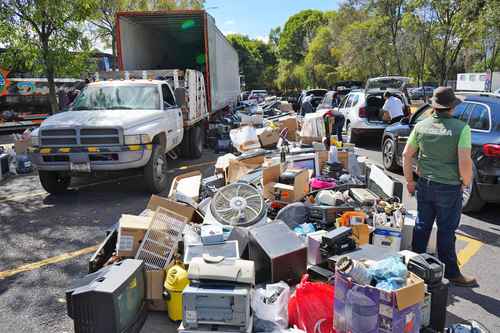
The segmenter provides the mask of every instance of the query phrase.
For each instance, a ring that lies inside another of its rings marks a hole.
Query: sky
[[[221,31],[225,34],[234,33],[240,33],[248,36],[252,38],[257,38],[267,42],[270,30],[278,26],[283,26],[289,17],[305,9],[332,10],[337,8],[338,1],[334,0],[206,0],[205,5],[206,10],[216,19],[216,24]]]

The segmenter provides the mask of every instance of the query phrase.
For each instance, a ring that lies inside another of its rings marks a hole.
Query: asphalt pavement
[[[74,189],[63,196],[52,196],[43,191],[36,175],[13,177],[0,183],[0,295],[0,332],[73,332],[72,321],[66,314],[65,290],[72,280],[85,274],[88,268],[88,262],[95,245],[102,241],[106,229],[115,224],[123,213],[138,214],[143,210],[150,196],[144,189],[141,177],[132,175],[79,180],[73,184]],[[498,262],[500,255],[500,206],[489,205],[480,214],[472,216],[463,215],[460,233],[464,235],[458,242],[457,250],[463,252],[464,272],[478,277],[480,286],[473,289],[452,287],[448,310],[448,323],[471,319],[479,320],[492,332],[500,332],[500,273]],[[217,156],[207,151],[202,158],[195,161],[179,160],[170,162],[170,177],[183,172],[198,169],[205,175],[213,175],[213,163]],[[172,332],[175,326],[167,320],[163,314],[156,313],[150,315],[142,332]],[[373,162],[381,164],[381,154],[376,147],[365,147],[359,150]],[[405,202],[411,210],[416,207],[415,200],[405,193]],[[401,175],[393,175],[401,179]]]

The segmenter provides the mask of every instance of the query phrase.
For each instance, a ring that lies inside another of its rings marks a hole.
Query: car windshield
[[[388,89],[398,89],[398,90],[402,89],[404,85],[408,81],[403,78],[377,78],[375,79],[370,79],[367,81],[366,90],[379,89],[383,90]]]
[[[134,109],[145,110],[160,109],[160,98],[158,88],[153,85],[137,85],[129,86],[123,85],[103,86],[97,85],[95,86],[87,86],[78,97],[75,101],[72,108],[73,111],[92,110]]]

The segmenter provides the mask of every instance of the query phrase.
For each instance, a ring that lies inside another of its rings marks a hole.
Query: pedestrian
[[[385,102],[382,108],[382,117],[384,121],[390,124],[393,124],[401,120],[404,116],[404,106],[401,100],[390,93],[390,92],[386,91],[383,95]]]
[[[471,134],[470,127],[462,121],[452,117],[453,109],[462,102],[455,96],[452,89],[448,87],[440,87],[435,90],[431,100],[434,114],[416,125],[410,135],[403,154],[403,167],[409,193],[413,195],[416,191],[418,215],[413,234],[412,248],[414,252],[421,253],[426,251],[430,235],[435,221],[437,225],[437,245],[438,257],[445,265],[445,277],[455,284],[460,286],[471,287],[477,284],[475,278],[463,275],[459,269],[455,246],[455,232],[460,223],[462,204],[462,189],[471,185],[472,173],[471,144]],[[414,182],[412,160],[417,155],[417,164],[418,182]]]
[[[312,98],[312,95],[307,95],[309,96],[304,97],[301,107],[301,115],[304,116],[308,113],[313,113],[314,111],[314,109],[311,102]]]

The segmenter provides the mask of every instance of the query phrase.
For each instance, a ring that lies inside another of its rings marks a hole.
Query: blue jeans
[[[457,278],[460,274],[456,253],[455,242],[456,241],[455,232],[459,225],[461,216],[462,200],[462,192],[461,185],[449,185],[425,180],[421,178],[417,183],[416,189],[417,193],[417,204],[418,216],[413,233],[412,247],[414,252],[421,253],[426,252],[427,247],[434,222],[436,220],[437,228],[437,245],[438,257],[445,265],[445,278]]]

